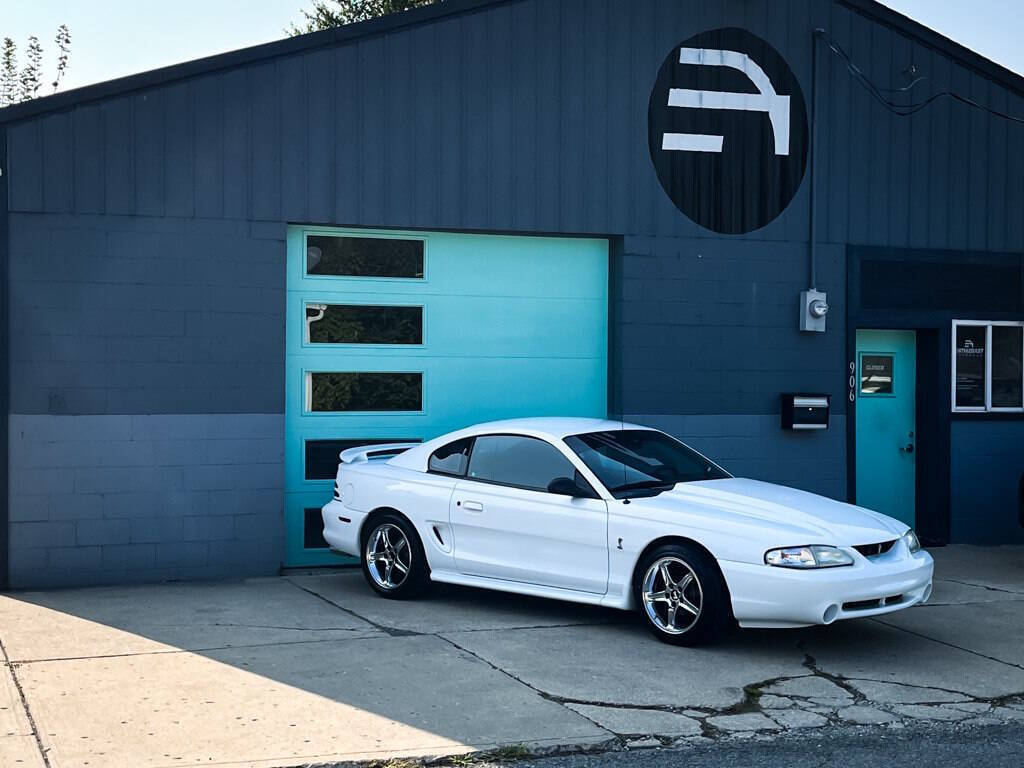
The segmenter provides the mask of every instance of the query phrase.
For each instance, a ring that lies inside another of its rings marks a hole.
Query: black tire
[[[373,515],[364,526],[360,557],[362,571],[365,579],[378,595],[390,599],[411,599],[423,595],[430,583],[429,569],[421,541],[413,526],[403,516],[388,512]],[[402,567],[406,568],[406,573],[401,572]],[[404,538],[405,546],[399,543]]]
[[[650,631],[661,641],[678,646],[695,646],[713,643],[724,636],[732,624],[732,613],[728,591],[718,566],[710,555],[698,547],[684,543],[670,543],[659,546],[645,555],[636,568],[633,584],[634,598],[644,621]],[[672,583],[665,589],[662,566],[667,567]],[[655,600],[644,599],[645,593],[658,596]],[[692,615],[694,606],[698,609],[697,616]],[[653,616],[648,606],[653,606]]]

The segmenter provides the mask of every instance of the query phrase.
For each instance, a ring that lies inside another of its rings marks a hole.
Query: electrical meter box
[[[823,430],[828,428],[831,395],[785,393],[781,395],[781,425],[783,429],[800,431],[809,430]]]

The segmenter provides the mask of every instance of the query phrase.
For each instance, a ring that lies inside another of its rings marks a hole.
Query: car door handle
[[[482,503],[474,501],[465,501],[461,504],[465,510],[473,512],[482,512],[484,508]]]

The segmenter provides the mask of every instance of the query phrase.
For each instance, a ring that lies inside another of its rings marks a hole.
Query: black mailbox
[[[830,404],[830,395],[785,393],[781,395],[781,425],[783,429],[792,430],[823,430],[828,428]]]

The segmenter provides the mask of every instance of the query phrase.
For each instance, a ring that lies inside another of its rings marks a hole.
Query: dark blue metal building
[[[1024,499],[1024,123],[1024,79],[870,0],[720,0],[451,0],[432,7],[124,78],[0,110],[0,271],[5,307],[0,345],[5,419],[0,446],[0,582],[22,587],[270,574],[285,566],[327,563],[313,512],[329,489],[337,448],[374,438],[425,439],[459,424],[446,391],[476,391],[465,417],[537,411],[601,412],[665,429],[711,455],[729,470],[867,504],[909,521],[931,542],[1021,543]],[[783,429],[784,394],[830,398],[827,429]],[[464,296],[488,296],[472,319],[446,313]],[[829,311],[823,319],[807,313],[819,292]]]

